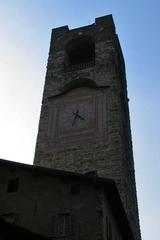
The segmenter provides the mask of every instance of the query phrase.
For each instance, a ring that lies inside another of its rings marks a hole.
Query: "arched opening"
[[[80,78],[75,80],[74,80],[68,83],[62,88],[54,95],[50,96],[49,99],[51,99],[55,97],[60,96],[74,89],[84,87],[89,88],[102,89],[103,87],[97,85],[95,81],[91,79],[85,78]]]
[[[86,66],[84,65],[92,62],[92,64],[95,60],[95,46],[93,38],[88,36],[89,37],[83,37],[77,38],[73,40],[70,42],[69,43],[66,50],[67,52],[67,54],[68,64],[67,64],[70,68],[70,66],[81,65]]]
[[[86,78],[81,78],[77,79],[73,81],[70,82],[64,86],[61,90],[61,94],[65,94],[64,93],[76,88],[85,87],[95,88],[99,88],[95,82],[94,80]]]

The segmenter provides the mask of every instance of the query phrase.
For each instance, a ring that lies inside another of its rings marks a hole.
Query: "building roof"
[[[2,236],[2,239],[6,240],[10,240],[14,239],[19,240],[29,240],[27,239],[34,240],[45,240],[49,239],[39,234],[35,233],[32,232],[26,229],[11,223],[6,222],[2,219],[0,219],[0,240]]]
[[[66,171],[37,166],[38,165],[32,165],[21,163],[0,159],[0,167],[6,167],[10,169],[19,169],[23,170],[28,171],[34,175],[32,176],[39,176],[43,175],[51,177],[56,177],[62,179],[73,181],[77,180],[83,182],[89,183],[98,186],[104,187],[105,190],[106,188],[106,194],[112,210],[118,223],[121,230],[122,234],[126,240],[131,239],[129,240],[134,240],[134,236],[131,229],[125,210],[115,183],[114,180],[108,178],[104,178],[96,176],[91,176],[86,174],[82,174],[73,172]]]

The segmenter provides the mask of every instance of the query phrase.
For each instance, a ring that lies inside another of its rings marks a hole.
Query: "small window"
[[[71,188],[71,194],[76,194],[80,193],[80,185],[78,184],[74,184],[76,185],[72,185]]]
[[[17,192],[19,187],[19,178],[15,178],[13,179],[9,179],[8,184],[8,193],[15,192]]]
[[[62,236],[67,235],[71,233],[71,226],[72,228],[71,219],[71,215],[68,213],[64,214],[59,214],[57,217],[56,235],[58,236]]]
[[[51,224],[51,238],[58,238],[70,236],[73,234],[74,226],[73,215],[69,213],[62,213],[57,215],[56,215],[52,217]]]

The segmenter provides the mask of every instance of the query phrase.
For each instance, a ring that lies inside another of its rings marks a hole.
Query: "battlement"
[[[69,29],[68,25],[63,26],[55,28],[52,29],[52,31],[54,35],[54,36],[58,37],[60,35],[65,34],[72,31],[79,31],[89,29],[104,27],[109,31],[111,32],[109,33],[115,33],[115,26],[112,15],[106,15],[106,16],[95,18],[95,23],[88,25],[77,28],[71,29]]]
[[[115,26],[112,15],[106,15],[106,16],[95,18],[95,22],[92,24],[76,28],[70,29],[69,29],[68,25],[63,26],[52,29],[51,41],[50,46],[49,55],[51,56],[53,53],[53,49],[57,51],[58,50],[63,49],[63,48],[67,43],[71,39],[73,39],[85,36],[89,36],[95,39],[97,35],[98,36],[101,36],[101,38],[108,38],[115,35]]]

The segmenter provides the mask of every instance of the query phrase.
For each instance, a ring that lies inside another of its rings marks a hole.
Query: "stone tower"
[[[96,174],[100,176],[114,179],[117,185],[133,231],[135,235],[135,239],[140,240],[140,233],[138,212],[133,158],[130,125],[124,60],[112,17],[113,16],[109,15],[100,18],[96,18],[94,24],[70,30],[65,26],[53,29],[51,39],[48,62],[42,105],[35,155],[34,164],[50,168],[60,169],[88,174]]]

